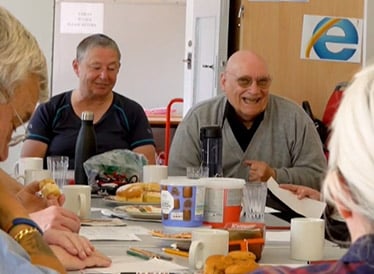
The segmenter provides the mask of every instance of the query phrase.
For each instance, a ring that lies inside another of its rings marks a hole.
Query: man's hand
[[[258,181],[265,182],[271,177],[272,177],[276,180],[276,174],[274,170],[266,163],[262,161],[247,160],[243,162],[249,167],[249,175],[248,180],[249,182],[253,182]]]

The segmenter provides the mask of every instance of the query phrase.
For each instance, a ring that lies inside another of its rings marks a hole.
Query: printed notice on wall
[[[363,22],[362,19],[352,18],[343,18],[328,16],[324,16],[304,15],[301,46],[301,59],[307,59],[324,61],[343,62],[360,63],[361,59],[362,37]]]
[[[102,3],[85,3],[65,2],[61,2],[60,25],[60,33],[78,33],[82,34],[101,33],[103,32],[104,4]]]

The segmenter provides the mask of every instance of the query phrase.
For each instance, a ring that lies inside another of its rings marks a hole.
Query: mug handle
[[[84,216],[86,212],[88,212],[86,197],[84,194],[80,193],[79,196],[79,200],[80,204],[79,209],[79,217],[81,218],[86,217],[88,216]]]
[[[21,174],[20,173],[20,168],[19,164],[20,165],[18,160],[17,160],[14,165],[13,172],[14,172],[14,176],[17,181],[22,184],[25,184],[25,176]]]
[[[19,161],[16,161],[14,165],[14,171],[13,171],[15,176],[18,176],[19,174]]]
[[[188,256],[189,261],[189,265],[195,269],[202,269],[204,265],[204,259],[202,255],[203,247],[203,242],[199,241],[192,241],[189,250],[189,258]]]

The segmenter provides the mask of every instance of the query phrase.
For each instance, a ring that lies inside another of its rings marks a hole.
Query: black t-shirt
[[[48,145],[46,156],[53,155],[63,155],[69,157],[69,169],[74,169],[75,149],[76,140],[81,124],[81,119],[75,113],[71,105],[71,91],[52,97],[49,101],[38,106],[28,126],[28,134],[27,139],[35,140],[43,142]],[[128,98],[117,93],[114,93],[113,101],[111,106],[98,122],[94,124],[97,144],[97,154],[116,149],[133,149],[142,145],[155,144],[151,128],[147,118],[143,109],[138,103]]]

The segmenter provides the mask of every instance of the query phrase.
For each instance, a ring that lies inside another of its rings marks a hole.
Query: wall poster
[[[329,16],[304,15],[301,45],[301,58],[306,59],[341,62],[361,63],[362,47],[362,42],[363,20],[355,18],[344,18]]]

